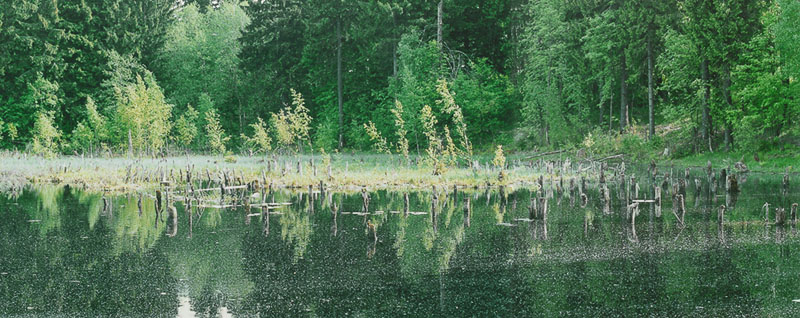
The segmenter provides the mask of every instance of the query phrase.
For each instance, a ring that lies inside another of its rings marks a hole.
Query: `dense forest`
[[[705,151],[732,150],[797,149],[800,114],[797,77],[800,70],[800,2],[793,0],[263,0],[252,1],[98,0],[3,0],[0,4],[0,147],[47,155],[137,151],[141,153],[177,152],[252,153],[275,151],[370,150],[416,154],[434,145],[486,152],[498,145],[517,150],[583,148],[619,151],[644,150],[676,156]]]

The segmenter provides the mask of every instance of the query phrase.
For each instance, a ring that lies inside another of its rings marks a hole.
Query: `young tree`
[[[397,138],[398,138],[396,146],[397,146],[397,151],[403,155],[407,163],[409,163],[409,155],[408,151],[409,144],[406,136],[407,132],[405,126],[405,122],[403,118],[403,107],[400,101],[396,99],[395,103],[395,107],[391,111],[395,118],[395,125]]]
[[[126,135],[130,132],[132,146],[141,153],[150,153],[154,154],[162,150],[171,129],[171,115],[172,105],[165,102],[163,94],[152,76],[142,77],[137,75],[135,84],[117,89],[117,130],[118,140],[124,144]]]
[[[248,137],[242,134],[242,138],[245,142],[245,146],[249,148],[256,153],[261,153],[265,155],[272,150],[272,138],[269,136],[267,124],[259,117],[257,117],[257,122],[249,125],[253,130],[253,137]]]
[[[52,113],[42,112],[37,114],[32,132],[33,136],[32,150],[35,154],[44,156],[46,158],[50,158],[55,157],[58,151],[58,144],[61,133],[54,124]]]
[[[94,101],[91,97],[87,97],[86,106],[86,119],[80,122],[73,131],[71,141],[73,147],[78,147],[83,150],[87,150],[91,153],[95,150],[97,145],[102,142],[106,141],[108,135],[108,131],[105,119],[98,111]]]
[[[382,137],[380,133],[377,129],[372,121],[367,122],[369,123],[363,125],[364,128],[371,141],[374,143],[375,150],[376,150],[380,153],[391,154],[388,144],[385,138]]]
[[[288,106],[277,113],[272,115],[272,123],[276,133],[278,142],[285,147],[295,146],[298,153],[304,142],[309,142],[309,132],[311,121],[311,117],[308,110],[305,106],[305,102],[301,94],[292,89],[290,90],[293,97],[292,107]]]
[[[197,121],[199,114],[191,105],[188,105],[186,110],[176,121],[174,126],[175,134],[173,138],[178,144],[182,145],[185,151],[189,148],[197,135],[198,134]]]
[[[206,125],[205,128],[209,146],[213,154],[224,155],[226,151],[225,143],[229,141],[230,137],[226,136],[224,131],[219,121],[219,116],[214,108],[208,110],[205,114]]]
[[[454,97],[448,88],[448,84],[446,80],[440,79],[437,85],[437,90],[441,97],[436,103],[440,105],[444,113],[452,116],[452,121],[460,138],[461,150],[467,158],[472,158],[472,146],[467,131],[467,126],[460,106],[456,104]]]

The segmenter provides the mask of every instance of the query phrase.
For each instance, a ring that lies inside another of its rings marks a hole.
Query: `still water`
[[[615,201],[610,214],[605,214],[595,185],[588,184],[585,208],[578,194],[554,190],[549,200],[547,219],[528,220],[531,192],[524,189],[439,190],[437,200],[431,191],[408,191],[408,214],[404,214],[406,192],[369,192],[368,214],[364,214],[361,192],[322,194],[310,201],[307,192],[275,192],[273,200],[292,204],[265,214],[259,209],[186,209],[181,202],[175,202],[177,214],[156,216],[153,199],[144,196],[140,215],[137,194],[113,196],[86,192],[67,187],[38,187],[0,198],[0,317],[578,317],[800,317],[800,239],[794,226],[764,225],[764,202],[770,202],[770,218],[774,218],[774,208],[800,201],[795,186],[784,196],[779,175],[749,175],[744,178],[738,198],[726,197],[722,189],[713,194],[704,180],[698,190],[692,181],[686,191],[686,224],[683,228],[672,213],[671,199],[664,199],[663,214],[657,217],[651,204],[643,203],[634,225],[624,219],[625,207]],[[720,228],[716,215],[720,204],[728,204],[725,224]],[[652,186],[642,185],[639,198],[652,198]],[[624,188],[611,185],[612,199],[620,198]]]

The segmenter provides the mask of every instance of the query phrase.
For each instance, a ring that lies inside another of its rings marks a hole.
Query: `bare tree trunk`
[[[443,10],[443,0],[440,0],[438,4],[437,13],[437,44],[438,44],[440,51],[442,47],[442,28],[443,24],[442,20]]]
[[[340,150],[343,148],[343,112],[342,73],[342,63],[341,50],[342,46],[341,35],[341,16],[337,20],[337,83],[338,101],[338,105],[339,137],[339,144],[338,146]]]
[[[654,133],[654,107],[653,84],[653,61],[652,44],[650,39],[648,37],[647,48],[648,72],[648,94],[649,116],[649,139],[652,140]]]
[[[709,78],[708,60],[704,59],[701,64],[702,80],[704,88],[704,93],[702,115],[702,119],[701,132],[703,139],[708,141],[709,151],[713,151],[711,147],[711,120],[709,107],[710,93],[710,87],[708,82]]]
[[[620,89],[621,93],[620,100],[620,131],[623,133],[628,123],[628,117],[627,90],[627,80],[628,76],[627,72],[626,59],[625,55],[624,50],[621,50],[621,54],[620,61],[621,59],[620,70]]]

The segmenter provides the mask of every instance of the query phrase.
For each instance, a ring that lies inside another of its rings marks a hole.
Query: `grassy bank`
[[[681,158],[672,160],[676,165],[687,166],[705,166],[709,161],[716,166],[728,166],[740,161],[746,165],[750,171],[759,172],[784,172],[787,168],[795,172],[800,166],[800,152],[778,151],[770,151],[768,152],[759,152],[758,157],[759,161],[755,161],[755,153],[725,152],[706,153],[696,154]]]

